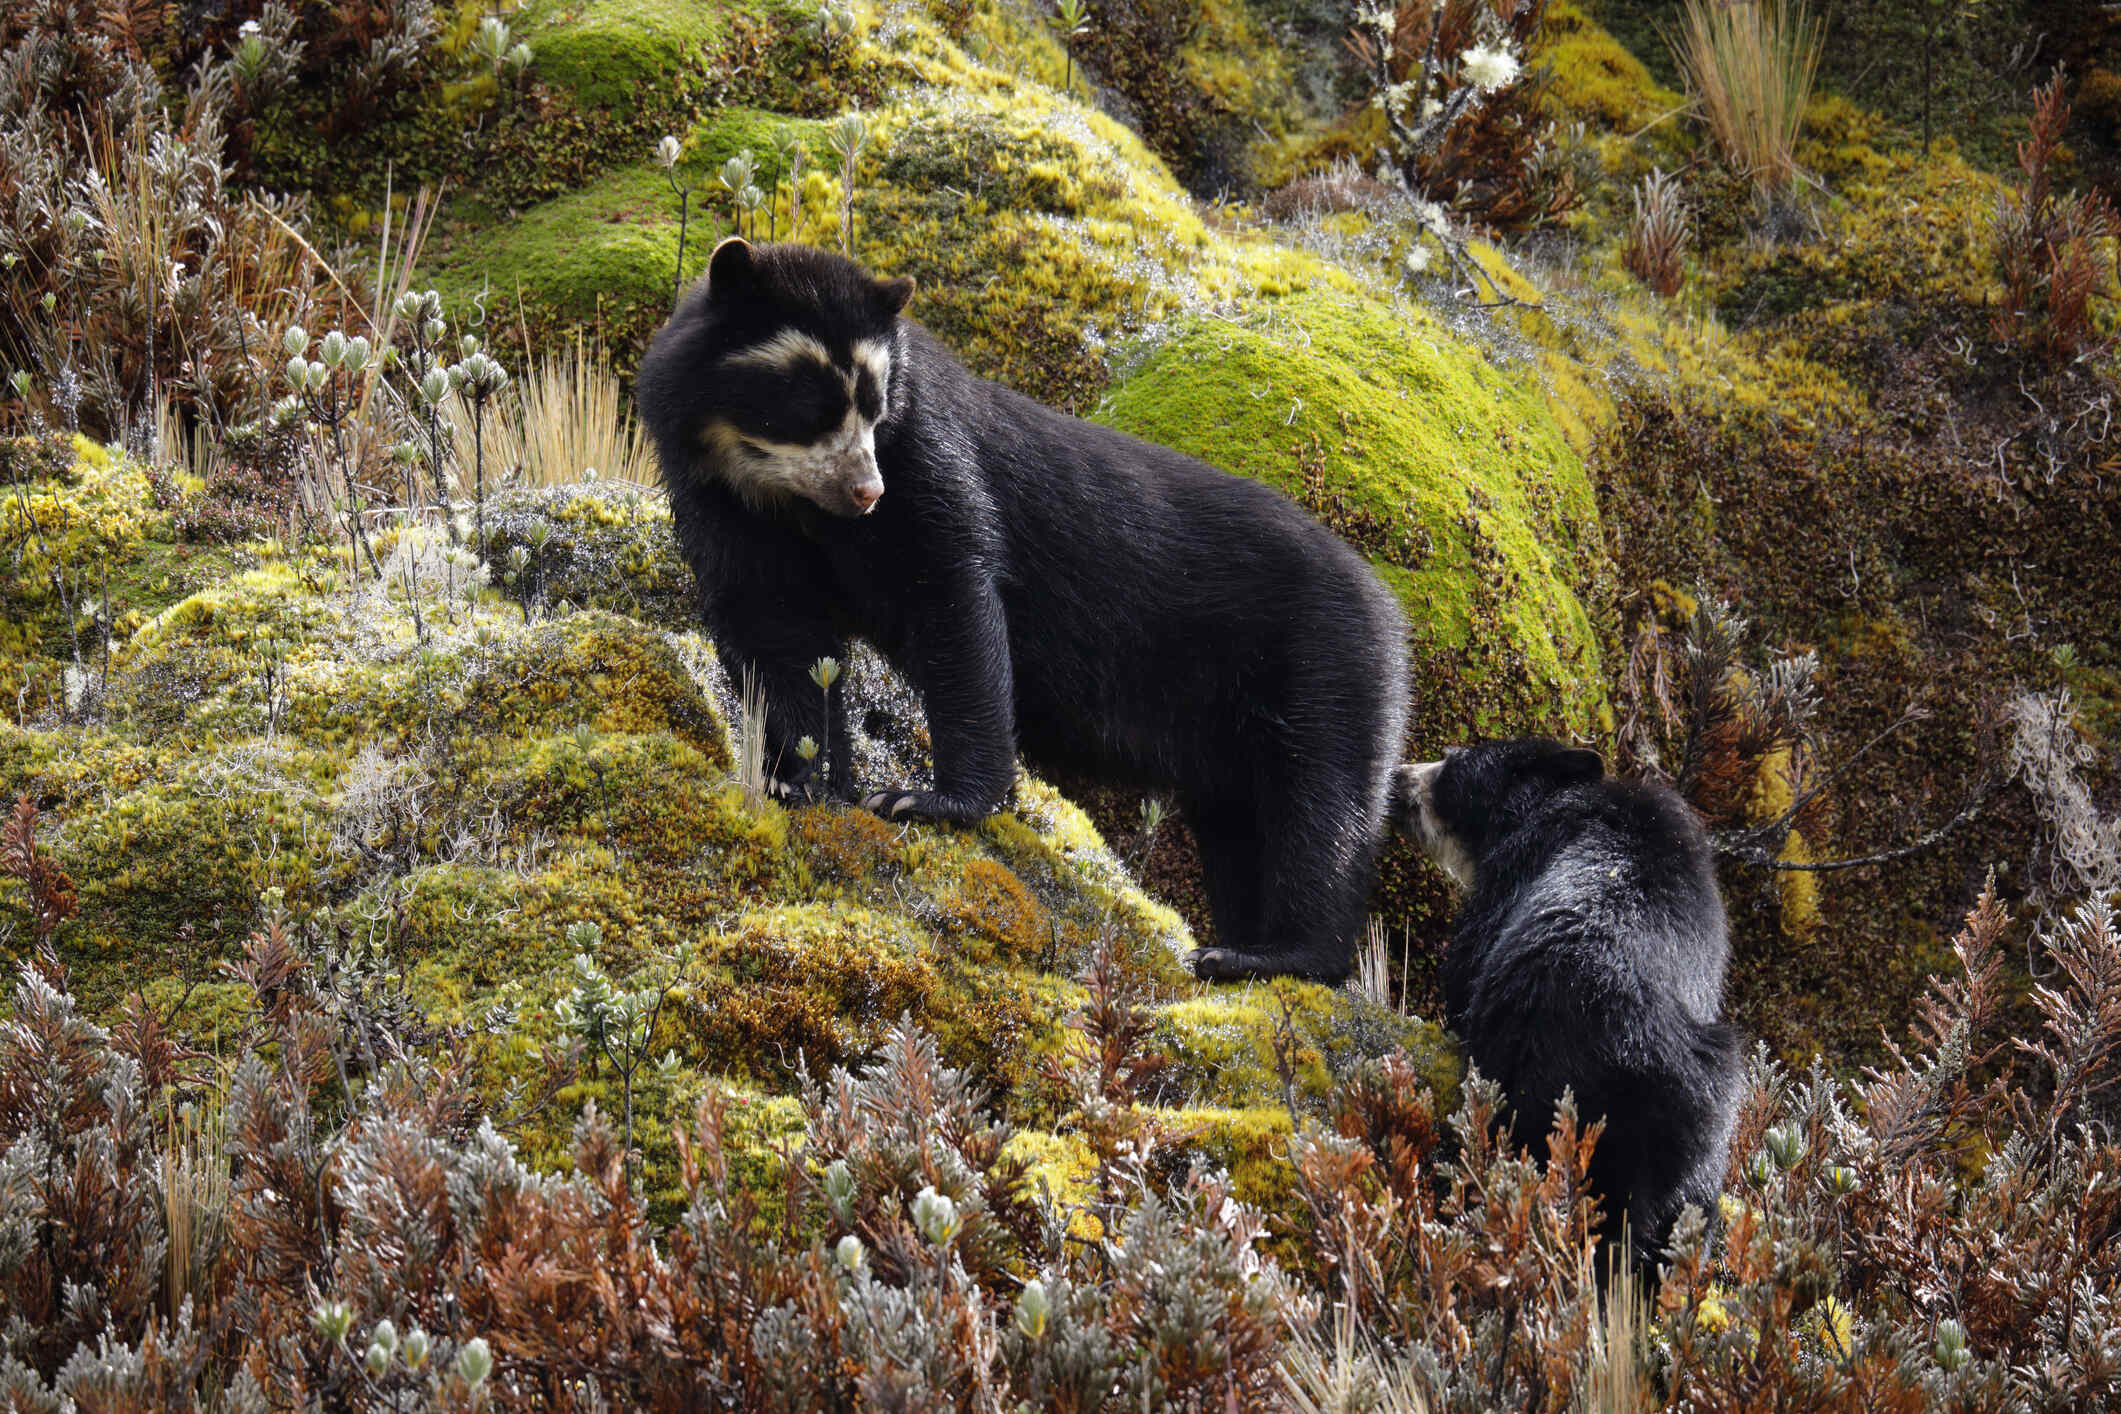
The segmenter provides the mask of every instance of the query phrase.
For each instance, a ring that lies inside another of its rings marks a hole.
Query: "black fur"
[[[1405,722],[1404,626],[1395,600],[1358,555],[1276,491],[1158,446],[1064,415],[968,373],[928,333],[896,313],[906,285],[878,285],[850,261],[802,247],[752,247],[726,269],[721,253],[654,342],[640,371],[638,401],[657,446],[681,544],[701,583],[706,619],[729,671],[755,667],[769,696],[768,750],[784,783],[801,784],[809,773],[786,748],[802,734],[825,739],[825,708],[806,670],[856,636],[870,641],[922,694],[933,740],[934,792],[884,791],[870,800],[882,813],[969,822],[999,808],[1013,785],[1013,761],[1174,793],[1199,843],[1220,945],[1194,957],[1202,976],[1346,975],[1372,880]],[[747,432],[776,417],[775,441],[789,441],[792,414],[831,427],[847,395],[790,411],[786,382],[722,360],[792,328],[820,342],[844,377],[858,340],[888,340],[894,356],[873,453],[885,493],[869,512],[744,487],[742,466],[702,446],[702,429],[718,420]],[[848,791],[844,721],[831,726],[832,783]]]
[[[1599,756],[1540,738],[1461,748],[1436,767],[1403,767],[1399,808],[1432,854],[1472,868],[1469,889],[1442,971],[1447,1018],[1472,1062],[1508,1094],[1517,1141],[1543,1152],[1561,1092],[1573,1089],[1581,1121],[1606,1120],[1590,1169],[1611,1238],[1625,1217],[1638,1263],[1656,1260],[1683,1205],[1702,1207],[1713,1221],[1741,1079],[1739,1038],[1720,1018],[1728,949],[1726,922],[1705,833],[1691,809],[1668,788],[1604,777]]]

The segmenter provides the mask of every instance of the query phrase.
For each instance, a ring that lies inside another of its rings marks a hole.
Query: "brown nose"
[[[883,487],[879,484],[861,484],[850,489],[849,494],[851,500],[858,512],[867,513],[883,495]]]

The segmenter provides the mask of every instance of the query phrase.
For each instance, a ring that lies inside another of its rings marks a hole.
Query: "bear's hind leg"
[[[1255,975],[1271,975],[1271,969],[1259,970],[1266,960],[1258,956],[1260,849],[1258,826],[1249,807],[1209,807],[1190,803],[1183,808],[1186,821],[1194,836],[1216,934],[1215,945],[1198,949],[1188,958],[1197,976],[1205,980],[1238,980]]]
[[[1239,927],[1228,930],[1217,907],[1218,946],[1194,954],[1195,975],[1210,980],[1291,975],[1328,983],[1343,981],[1351,969],[1355,936],[1360,927],[1373,875],[1378,825],[1368,818],[1361,783],[1331,774],[1313,774],[1261,792],[1258,817],[1244,826],[1242,851],[1233,844],[1227,854],[1243,869],[1248,900]],[[1203,845],[1204,869],[1210,851]]]

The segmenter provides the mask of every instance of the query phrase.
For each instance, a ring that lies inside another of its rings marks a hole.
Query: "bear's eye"
[[[855,403],[865,421],[874,422],[881,418],[883,407],[881,392],[874,374],[865,368],[858,373],[855,388]]]

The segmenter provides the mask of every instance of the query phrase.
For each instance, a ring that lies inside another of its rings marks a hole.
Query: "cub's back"
[[[1697,1021],[1719,1016],[1728,954],[1727,928],[1708,841],[1693,813],[1673,792],[1659,786],[1608,778],[1558,792],[1525,819],[1499,849],[1501,867],[1490,871],[1461,919],[1460,937],[1480,954],[1479,970],[1495,975],[1530,972],[1555,986],[1585,988],[1652,1007],[1672,997]]]

